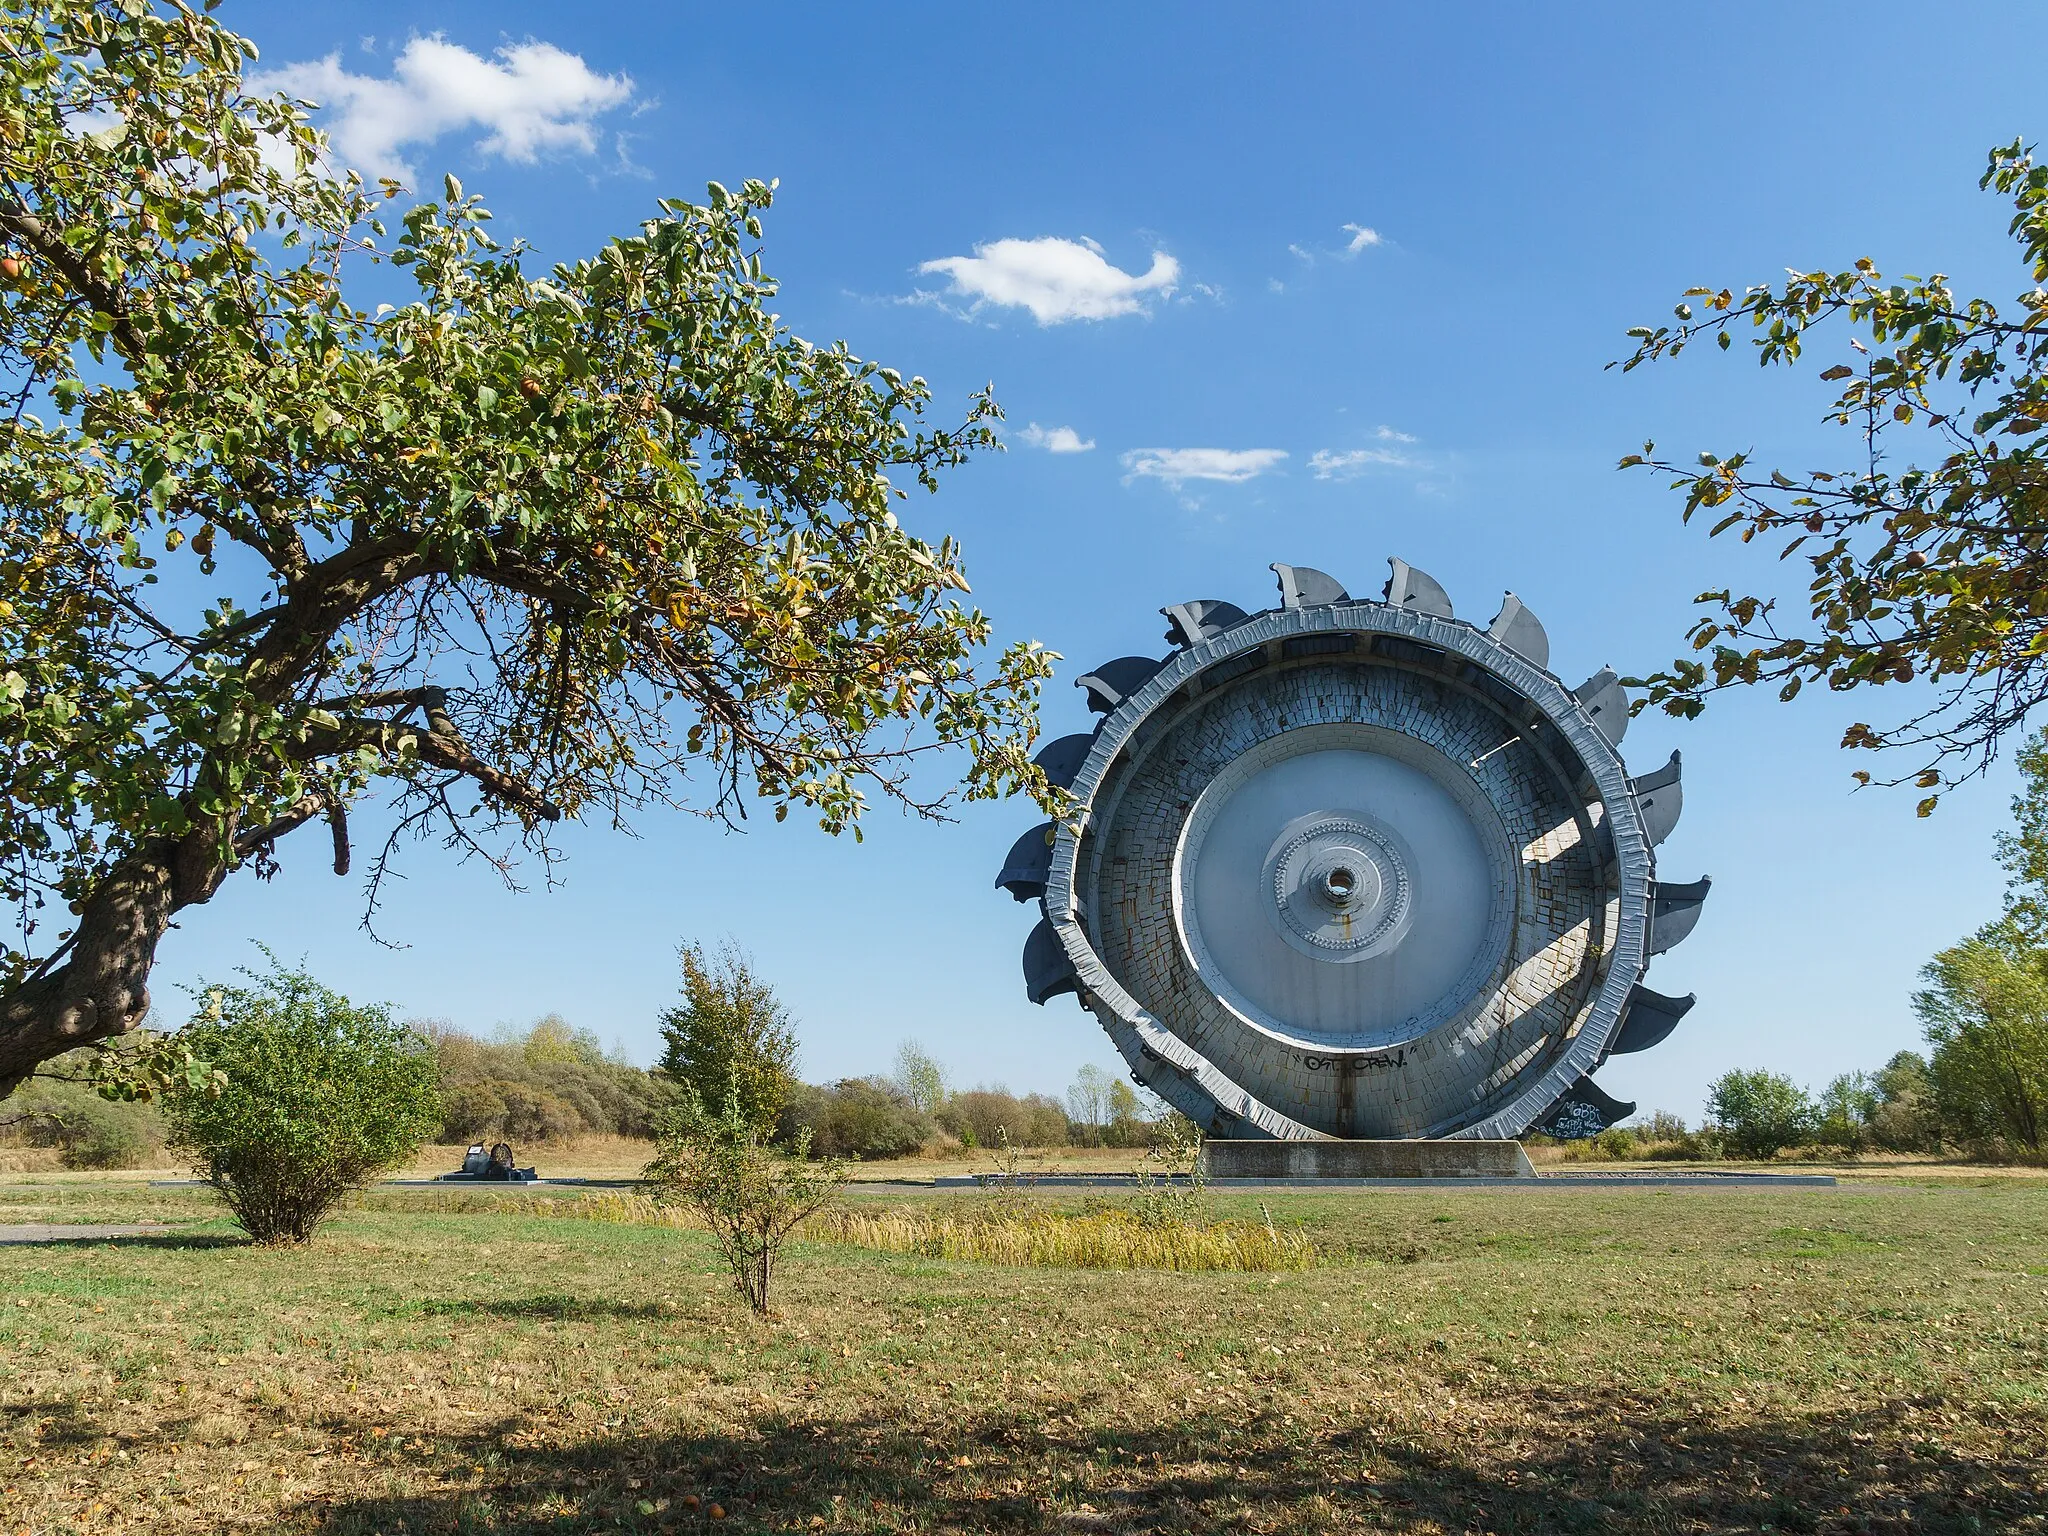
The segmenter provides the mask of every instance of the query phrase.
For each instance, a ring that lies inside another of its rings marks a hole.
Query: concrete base
[[[1537,1176],[1520,1143],[1510,1140],[1269,1140],[1265,1141],[1210,1141],[1203,1147],[1204,1171],[1211,1181],[1243,1180],[1474,1179],[1533,1179]]]

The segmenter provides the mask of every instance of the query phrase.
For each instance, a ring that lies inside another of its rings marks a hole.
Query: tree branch
[[[84,258],[48,229],[41,219],[12,201],[0,204],[0,231],[14,237],[61,274],[70,287],[111,321],[110,335],[131,365],[139,364],[146,355],[146,344],[134,325],[128,304],[119,290],[106,284]]]

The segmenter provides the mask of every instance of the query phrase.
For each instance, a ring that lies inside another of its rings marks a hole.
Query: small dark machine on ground
[[[468,1149],[460,1170],[439,1175],[439,1181],[486,1182],[533,1182],[538,1179],[535,1167],[516,1167],[513,1151],[508,1143],[500,1142],[487,1147],[482,1143],[472,1144]]]

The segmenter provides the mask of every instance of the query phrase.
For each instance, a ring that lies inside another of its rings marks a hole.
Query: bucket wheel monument
[[[1098,726],[1048,743],[1036,761],[1077,799],[1071,821],[1032,828],[1012,848],[996,884],[1043,911],[1024,948],[1025,983],[1034,1003],[1071,993],[1099,1019],[1137,1079],[1220,1142],[1505,1141],[1533,1128],[1565,1137],[1592,1134],[1633,1112],[1593,1082],[1607,1057],[1657,1045],[1693,1004],[1642,984],[1650,959],[1681,941],[1697,921],[1709,882],[1661,883],[1654,853],[1681,813],[1680,758],[1632,778],[1619,753],[1629,702],[1610,669],[1569,690],[1549,670],[1546,631],[1512,593],[1487,628],[1459,620],[1438,583],[1396,558],[1381,599],[1355,599],[1323,572],[1277,564],[1280,605],[1254,614],[1217,599],[1167,606],[1169,657],[1118,657],[1079,679]]]

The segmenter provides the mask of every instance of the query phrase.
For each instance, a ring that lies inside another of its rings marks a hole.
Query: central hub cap
[[[1284,829],[1269,851],[1266,862],[1272,897],[1271,913],[1283,937],[1293,947],[1324,960],[1360,959],[1389,949],[1405,935],[1410,908],[1410,875],[1393,837],[1359,817],[1339,812],[1304,817]]]

